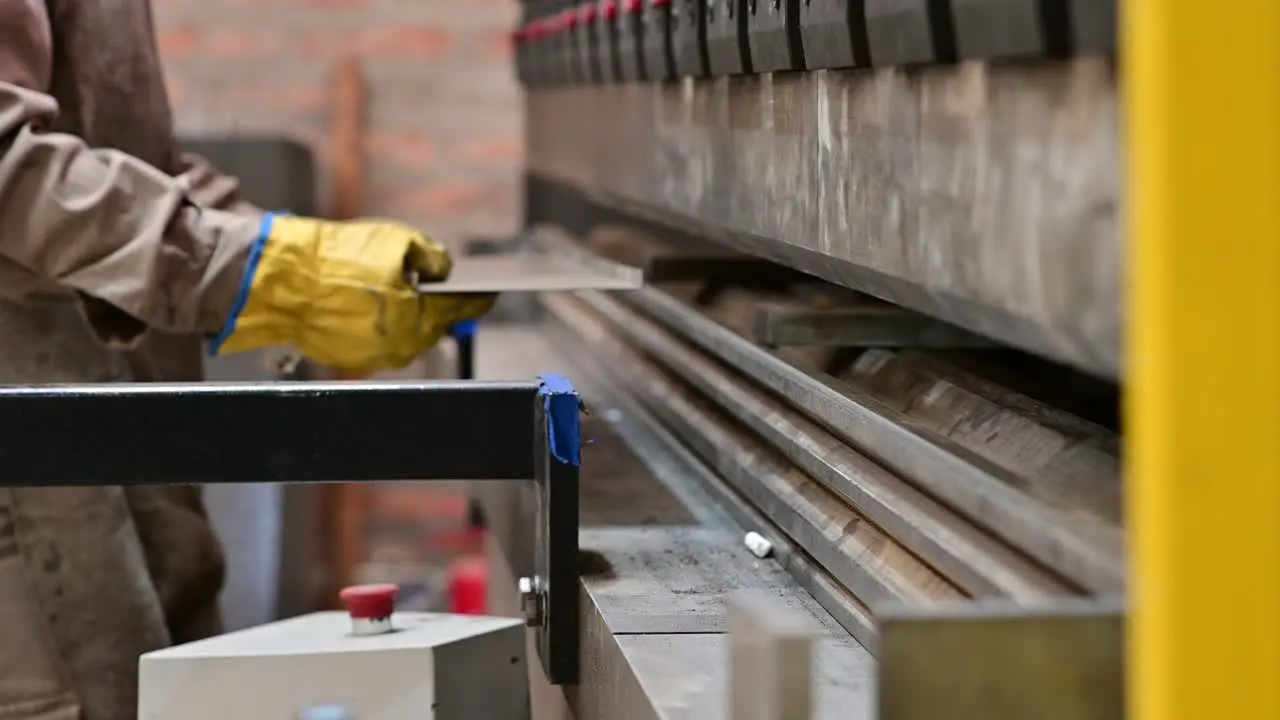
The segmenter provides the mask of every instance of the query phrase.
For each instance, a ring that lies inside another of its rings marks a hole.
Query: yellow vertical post
[[[1130,538],[1129,717],[1133,720],[1273,720],[1280,717],[1280,0],[1123,0],[1122,71],[1126,118],[1129,303],[1126,360],[1126,447]]]

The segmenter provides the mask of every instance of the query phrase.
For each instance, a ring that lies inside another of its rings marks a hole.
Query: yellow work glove
[[[453,266],[446,250],[414,229],[396,222],[368,220],[341,222],[268,214],[263,221],[261,235],[251,254],[241,292],[221,334],[210,344],[213,354],[240,352],[278,344],[290,345],[315,362],[358,373],[405,366],[440,339],[451,323],[481,317],[493,307],[494,295],[421,294],[409,283],[412,275],[423,281],[444,280]]]

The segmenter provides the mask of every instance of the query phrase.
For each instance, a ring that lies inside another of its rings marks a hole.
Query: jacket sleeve
[[[261,216],[264,212],[239,196],[239,182],[236,178],[224,174],[205,158],[193,153],[183,153],[180,159],[181,169],[180,178],[188,184],[188,195],[201,206],[243,214]]]
[[[246,261],[259,233],[259,216],[200,207],[191,198],[192,177],[172,177],[137,159],[114,150],[89,148],[80,138],[46,131],[58,114],[58,105],[48,94],[51,51],[49,24],[44,0],[3,0],[0,4],[0,260],[78,295],[91,326],[105,343],[127,346],[136,342],[149,327],[175,333],[211,335],[219,330],[239,291]],[[0,285],[0,296],[12,292]]]

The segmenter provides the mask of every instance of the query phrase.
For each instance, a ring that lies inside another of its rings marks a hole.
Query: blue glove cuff
[[[251,246],[238,290],[222,329],[210,342],[208,352],[211,357],[217,355],[222,345],[234,332],[237,320],[247,302],[250,289],[266,242],[270,234],[274,218],[278,213],[268,212],[263,216],[257,237]]]

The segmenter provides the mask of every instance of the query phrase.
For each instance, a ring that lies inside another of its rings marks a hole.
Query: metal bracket
[[[645,23],[644,18],[644,0],[622,0],[618,21],[618,44],[619,62],[621,77],[624,82],[636,82],[648,79],[646,64],[646,54],[644,50]]]
[[[642,38],[642,44],[648,78],[653,81],[664,82],[676,78],[676,70],[673,46],[671,19],[671,0],[648,0],[643,10],[644,32]]]
[[[601,0],[597,8],[596,19],[597,24],[596,29],[598,61],[603,81],[609,83],[621,81],[622,75],[619,48],[619,20],[620,10],[617,0]]]
[[[523,480],[534,526],[525,562],[536,582],[542,614],[535,628],[537,651],[552,684],[576,684],[579,674],[577,561],[580,397],[567,377],[549,374],[536,382],[300,383],[60,385],[0,388],[0,427],[6,428],[0,448],[0,485],[20,487],[422,480]],[[69,438],[76,444],[72,452],[60,445]]]
[[[587,83],[599,83],[603,77],[600,62],[598,27],[596,21],[598,9],[595,2],[584,2],[576,8],[577,18],[574,28],[575,39],[574,43],[578,56],[576,61],[579,67],[579,76]]]
[[[704,0],[672,0],[670,20],[676,72],[680,76],[702,77],[709,74],[709,61],[707,49],[706,20],[704,9]]]
[[[753,72],[747,42],[747,0],[705,0],[707,47],[710,73],[715,76],[747,74]]]
[[[870,63],[864,0],[804,0],[800,8],[800,29],[806,68],[812,70],[834,68],[868,67]]]
[[[804,0],[747,0],[748,20],[748,44],[753,72],[762,73],[802,70],[806,67],[799,27],[799,5]]]
[[[951,0],[864,0],[866,29],[871,63],[877,67],[914,65],[952,62],[956,59],[954,25]]]
[[[1064,0],[952,0],[957,49],[960,60],[974,59],[1060,57],[1069,54],[1071,41],[1071,20]]]

